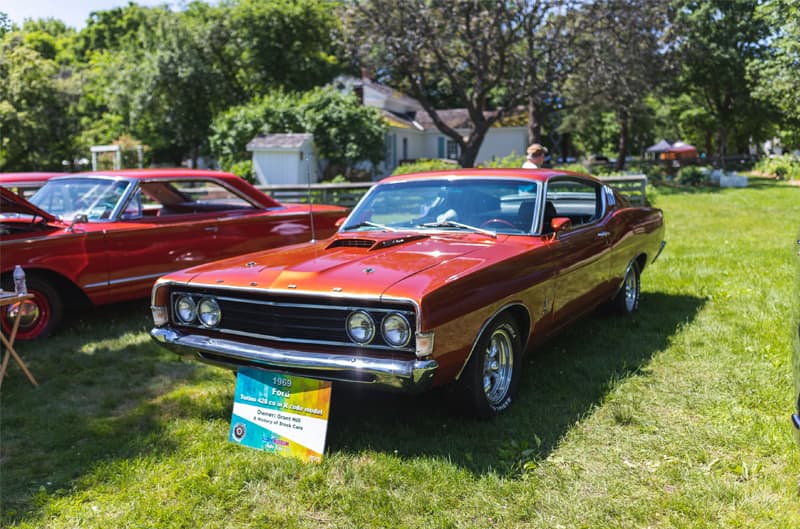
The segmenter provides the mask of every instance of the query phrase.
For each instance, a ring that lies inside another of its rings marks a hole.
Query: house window
[[[402,145],[402,159],[407,161],[408,157],[408,140],[407,138],[403,138]]]
[[[447,152],[446,153],[448,159],[459,159],[459,146],[454,140],[448,139],[446,145]]]

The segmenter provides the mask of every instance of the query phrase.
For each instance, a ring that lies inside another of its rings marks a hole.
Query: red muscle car
[[[467,169],[387,178],[375,186],[362,199],[332,238],[215,262],[167,275],[157,281],[152,293],[153,339],[178,353],[224,367],[250,366],[309,377],[411,391],[452,383],[468,409],[475,416],[490,417],[504,410],[512,401],[519,382],[524,353],[552,333],[601,304],[609,302],[624,314],[636,311],[640,301],[640,273],[656,259],[665,243],[662,211],[648,207],[633,207],[620,194],[592,177],[564,171],[512,169]]]
[[[153,169],[87,173],[52,178],[27,201],[4,188],[0,188],[0,270],[3,289],[13,288],[11,273],[16,265],[21,265],[26,273],[28,290],[35,297],[21,307],[15,306],[0,314],[1,323],[8,328],[9,315],[22,310],[19,339],[30,339],[46,335],[58,325],[66,306],[88,302],[100,305],[148,296],[156,278],[166,273],[209,261],[269,248],[330,236],[336,229],[335,223],[347,213],[340,207],[313,205],[295,204],[280,204],[235,175],[212,171],[178,169],[160,170]]]

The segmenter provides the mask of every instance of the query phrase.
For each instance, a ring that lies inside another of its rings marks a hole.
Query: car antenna
[[[310,225],[311,233],[311,242],[316,242],[315,231],[314,219],[313,206],[313,202],[311,190],[310,165],[310,156],[306,156],[306,166],[307,188],[307,193],[309,208]]]

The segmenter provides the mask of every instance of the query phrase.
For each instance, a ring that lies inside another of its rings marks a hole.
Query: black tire
[[[31,340],[48,336],[60,323],[63,317],[63,301],[59,292],[48,280],[32,274],[26,281],[28,293],[34,295],[33,299],[24,301],[22,307],[23,313],[17,336],[17,340]],[[4,307],[0,316],[0,322],[5,332],[10,332],[13,322],[9,315],[20,308],[19,304],[9,306]]]
[[[502,315],[489,325],[478,339],[470,359],[456,384],[456,393],[463,410],[469,415],[484,419],[492,418],[509,407],[516,394],[520,379],[522,343],[516,321],[508,315]]]
[[[615,311],[622,315],[629,315],[638,310],[640,297],[640,273],[638,264],[634,261],[628,265],[621,289],[617,294],[612,301],[612,305]]]

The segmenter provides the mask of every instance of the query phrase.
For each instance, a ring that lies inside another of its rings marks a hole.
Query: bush
[[[758,161],[753,168],[757,172],[775,177],[781,179],[787,178],[792,180],[796,180],[800,179],[800,160],[788,155],[765,158]]]
[[[252,184],[256,183],[256,179],[253,167],[253,163],[252,160],[247,160],[245,161],[241,161],[231,165],[226,169],[230,172]]]
[[[415,162],[400,165],[393,171],[392,175],[399,175],[420,172],[424,172],[441,170],[456,169],[460,167],[455,161],[439,159],[434,159],[430,160],[426,159],[421,159]]]
[[[513,151],[508,156],[481,164],[480,167],[491,168],[521,168],[526,159],[524,155],[518,155]]]
[[[707,177],[706,172],[701,168],[694,166],[686,166],[678,170],[675,180],[679,183],[685,185],[698,185],[704,183]]]

